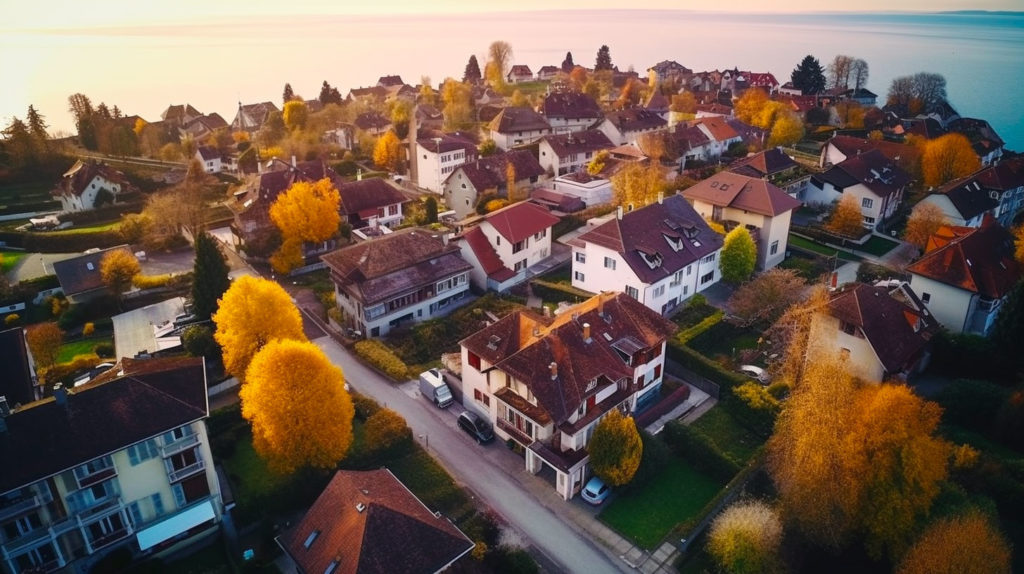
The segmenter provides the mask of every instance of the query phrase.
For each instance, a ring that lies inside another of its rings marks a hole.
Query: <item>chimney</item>
[[[604,299],[603,294],[599,294],[598,299],[597,308],[599,316],[604,316]]]
[[[591,341],[591,327],[589,323],[583,323],[582,327],[583,331],[583,338],[585,342],[590,343]]]
[[[616,212],[616,216],[618,220],[621,220],[623,215],[623,208],[620,204],[620,206],[618,206]]]
[[[291,165],[293,168],[297,167],[297,164],[295,155],[292,155],[291,158]]]
[[[664,192],[660,191],[659,190],[657,197],[658,204],[662,204],[664,200]]]
[[[557,373],[558,369],[558,366],[556,362],[552,362],[549,364],[549,368],[552,380],[556,379],[558,375]]]
[[[67,391],[61,383],[56,383],[53,388],[53,394],[57,405],[65,407],[67,406]]]

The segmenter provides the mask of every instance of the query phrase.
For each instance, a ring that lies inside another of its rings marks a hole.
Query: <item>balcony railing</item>
[[[524,446],[528,446],[535,440],[524,432],[518,429],[511,423],[498,417],[497,422],[498,428],[509,434],[512,438]]]
[[[118,475],[115,466],[108,466],[88,475],[80,476],[76,468],[75,475],[80,489],[88,487]]]
[[[121,540],[127,537],[131,534],[131,530],[124,526],[123,528],[92,540],[89,541],[93,551],[94,552]]]
[[[174,469],[168,471],[167,475],[170,482],[176,482],[205,470],[205,463],[203,459],[200,459],[196,462],[183,468],[174,470]]]
[[[121,509],[123,507],[120,495],[112,495],[77,513],[76,517],[80,523],[86,523],[102,517],[113,512]]]
[[[1000,305],[1000,299],[980,299],[976,308],[977,312],[986,313],[991,313],[997,309]]]
[[[162,447],[161,451],[164,458],[168,457],[188,449],[198,444],[199,440],[198,434],[193,433],[166,445]]]
[[[24,499],[9,505],[0,508],[0,521],[13,517],[33,509],[42,505],[42,499],[37,495],[33,495]]]

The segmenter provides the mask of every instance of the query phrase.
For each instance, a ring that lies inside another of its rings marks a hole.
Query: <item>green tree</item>
[[[294,99],[295,95],[291,86],[290,83],[286,83],[283,90],[282,101],[282,105],[286,105],[286,104]]]
[[[595,72],[606,71],[612,71],[613,67],[609,47],[606,45],[602,45],[599,49],[597,53],[594,69]]]
[[[271,111],[260,130],[258,137],[260,144],[266,147],[272,146],[278,143],[286,134],[286,126],[281,112]]]
[[[438,223],[438,204],[435,198],[428,196],[424,203],[425,216],[427,224]]]
[[[803,59],[791,73],[791,80],[795,88],[802,90],[804,94],[818,94],[824,90],[826,82],[822,67],[818,59],[811,55],[807,55]]]
[[[220,250],[217,240],[203,231],[195,239],[195,256],[192,288],[191,293],[193,312],[198,319],[206,320],[216,311],[219,299],[230,286],[229,269],[226,259]]]
[[[590,463],[594,473],[610,486],[620,486],[630,482],[639,467],[643,450],[641,438],[632,417],[625,416],[617,409],[613,409],[597,424],[587,447],[590,457]]]
[[[1018,369],[1024,366],[1024,354],[1019,352],[1020,343],[1024,340],[1024,280],[1020,280],[1009,293],[998,314],[992,333],[992,339],[996,346],[1003,351],[1003,356],[1016,365]]]
[[[205,325],[191,325],[183,331],[181,336],[182,346],[189,355],[196,357],[200,356],[213,360],[219,360],[221,351],[214,337],[213,329]]]
[[[478,61],[475,55],[471,55],[465,68],[462,80],[465,83],[474,83],[479,82],[482,78],[482,76]]]
[[[49,136],[47,132],[48,127],[43,116],[35,109],[33,105],[30,105],[27,110],[26,123],[29,131],[36,143],[40,153],[45,155],[48,150],[48,145]]]
[[[575,67],[575,65],[573,61],[573,57],[571,51],[566,54],[565,58],[561,64],[561,71],[566,74],[571,73]]]
[[[723,280],[729,283],[738,284],[747,280],[753,272],[756,265],[757,253],[757,248],[748,230],[743,226],[738,225],[725,236],[720,262],[720,266]]]
[[[97,150],[97,138],[95,120],[96,113],[88,97],[81,93],[77,93],[69,96],[69,111],[71,112],[75,122],[80,144],[87,149],[92,150]]]

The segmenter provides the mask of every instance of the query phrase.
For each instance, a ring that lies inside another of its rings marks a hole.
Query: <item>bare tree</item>
[[[850,69],[850,76],[853,82],[855,90],[859,91],[866,86],[869,75],[869,67],[866,61],[860,58],[853,60]]]
[[[833,88],[838,88],[847,89],[849,86],[849,81],[851,73],[851,68],[854,58],[849,56],[840,54],[835,56],[833,60],[828,66],[829,85]]]

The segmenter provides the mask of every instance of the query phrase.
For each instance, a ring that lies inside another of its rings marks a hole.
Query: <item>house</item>
[[[962,133],[971,143],[972,147],[984,166],[992,165],[999,161],[1003,154],[1004,141],[986,120],[973,118],[958,118],[948,123],[949,132]]]
[[[103,163],[92,160],[77,160],[64,174],[51,195],[60,201],[62,212],[74,212],[90,210],[105,205],[116,203],[118,195],[129,191],[131,186],[126,176],[121,172]]]
[[[533,79],[533,74],[529,66],[518,64],[512,66],[506,77],[506,81],[511,84],[515,84],[532,81]]]
[[[538,81],[550,81],[557,77],[560,72],[562,72],[561,68],[557,66],[547,65],[539,69],[535,76]]]
[[[671,102],[668,96],[656,91],[651,93],[643,103],[643,108],[656,114],[664,120],[669,121]]]
[[[529,107],[522,107],[510,106],[504,108],[489,124],[490,137],[500,149],[507,150],[513,147],[532,143],[551,133],[551,126],[543,116]]]
[[[358,144],[355,134],[356,128],[353,124],[344,122],[337,122],[332,129],[326,129],[322,137],[323,142],[338,145],[341,149],[350,150],[355,148]]]
[[[401,86],[406,85],[399,75],[386,75],[388,76],[383,76],[378,79],[377,86],[385,88],[397,86]]]
[[[389,93],[388,88],[376,85],[371,87],[351,88],[345,99],[349,101],[358,101],[372,104],[375,103],[383,102]]]
[[[659,131],[667,128],[667,122],[656,113],[644,108],[632,108],[628,109],[609,112],[597,125],[597,129],[601,130],[615,145],[623,145],[636,142],[640,135]]]
[[[403,219],[402,204],[407,201],[406,197],[396,188],[383,178],[370,178],[339,184],[338,189],[341,200],[340,210],[344,220],[354,229],[382,226],[392,228],[402,225]]]
[[[685,300],[720,280],[719,253],[723,245],[723,237],[711,229],[697,211],[679,194],[623,214],[621,206],[614,218],[596,226],[569,242],[573,250],[572,270],[572,286],[594,293],[609,290],[621,290],[655,312],[668,316]]]
[[[931,338],[941,329],[938,323],[908,284],[903,283],[893,289],[852,282],[829,294],[827,308],[815,314],[811,329],[816,343],[847,358],[856,376],[870,382],[884,382],[895,378],[902,380],[923,370],[930,360]]]
[[[476,142],[467,134],[457,132],[449,134],[439,134],[434,137],[422,136],[416,139],[414,156],[416,179],[415,183],[421,187],[437,193],[442,193],[443,183],[458,166],[468,162],[476,161],[478,154]]]
[[[185,313],[185,300],[181,297],[174,297],[169,299],[113,316],[112,321],[114,333],[115,356],[132,358],[142,355],[150,355],[181,347],[181,335],[186,326],[174,325],[174,320]]]
[[[551,190],[560,195],[578,199],[584,203],[587,208],[611,203],[613,196],[613,192],[610,180],[606,177],[600,176],[593,176],[585,171],[579,171],[557,177],[550,181]]]
[[[665,135],[665,147],[663,159],[671,161],[678,166],[678,171],[682,172],[686,167],[688,162],[695,161],[708,161],[712,159],[712,141],[703,130],[695,126],[676,125],[674,129]]]
[[[867,107],[871,107],[876,106],[878,95],[865,88],[857,88],[848,90],[845,96],[848,99],[856,102],[862,106]]]
[[[514,172],[516,190],[527,196],[525,190],[538,182],[546,173],[532,153],[526,150],[514,150],[482,158],[456,167],[443,183],[442,188],[443,197],[448,208],[455,211],[457,217],[462,218],[474,212],[481,193],[491,191],[510,199],[508,187],[509,165]]]
[[[536,475],[546,468],[555,475],[554,488],[565,501],[575,496],[590,477],[588,443],[595,427],[614,408],[631,415],[656,399],[662,382],[665,342],[677,327],[623,293],[601,293],[551,319],[528,311],[516,311],[461,341],[463,402],[466,408],[482,414],[492,422],[496,436],[524,447],[526,470]]]
[[[871,150],[877,150],[890,160],[894,162],[906,172],[911,173],[920,162],[921,152],[917,146],[883,140],[872,140],[837,134],[827,140],[822,149],[819,160],[819,166],[824,169],[841,162],[849,158]]]
[[[470,228],[454,241],[462,248],[462,257],[473,266],[470,276],[471,283],[480,289],[502,292],[526,279],[530,267],[548,258],[551,254],[551,229],[560,219],[543,206],[524,201],[507,206],[486,215],[481,223]]]
[[[943,211],[949,224],[956,226],[979,227],[986,216],[993,216],[1005,227],[1011,227],[1018,214],[1024,209],[1024,158],[1006,159],[994,166],[985,167],[971,175],[950,182],[938,188],[924,198],[921,202],[934,203]]]
[[[802,196],[804,189],[809,178],[797,163],[780,148],[778,147],[760,152],[734,162],[729,166],[728,171],[742,175],[763,179],[773,183],[793,198]]]
[[[911,286],[939,322],[950,332],[988,335],[1009,293],[1024,274],[1024,267],[1014,259],[1013,236],[990,216],[978,228],[943,226],[929,239],[924,255],[905,269],[911,276]]]
[[[586,203],[580,198],[576,196],[558,192],[550,189],[540,188],[536,188],[530,191],[530,201],[538,205],[545,207],[553,212],[559,212],[563,214],[569,214],[578,212],[587,208]]]
[[[386,468],[366,471],[337,471],[324,490],[298,523],[274,539],[293,564],[289,570],[302,574],[362,574],[398,572],[440,573],[474,549],[474,543],[448,519],[432,511]]]
[[[161,117],[162,121],[179,128],[183,127],[194,120],[204,115],[188,103],[183,105],[169,105],[167,109],[161,113]]]
[[[711,143],[708,147],[708,158],[717,158],[729,150],[732,145],[737,144],[743,141],[742,137],[726,118],[718,116],[710,116],[697,119],[689,124],[692,127],[696,127],[702,131]]]
[[[35,364],[28,347],[24,329],[19,327],[0,330],[0,364],[4,365],[4,376],[0,383],[0,396],[5,397],[7,402],[13,406],[26,405],[41,397],[43,389],[38,383],[36,375]]]
[[[103,257],[107,254],[114,251],[122,251],[133,256],[128,245],[121,245],[105,249],[98,250],[60,261],[54,262],[52,266],[67,299],[72,303],[80,303],[86,301],[106,292],[106,287],[102,279],[100,270]]]
[[[236,115],[231,124],[231,128],[232,132],[244,132],[248,133],[252,136],[259,132],[267,118],[274,112],[280,113],[280,111],[274,103],[268,101],[260,103],[243,105],[240,101]]]
[[[595,129],[571,133],[549,135],[542,138],[539,143],[538,150],[538,160],[542,168],[548,173],[559,176],[578,171],[584,170],[597,152],[615,147],[603,132]]]
[[[804,201],[809,204],[828,205],[838,200],[845,194],[849,194],[856,198],[861,208],[864,228],[873,229],[880,222],[891,216],[899,205],[910,182],[910,176],[878,150],[873,150],[851,157],[835,165],[823,173],[813,175],[805,189]]]
[[[697,119],[708,117],[732,117],[734,111],[732,107],[728,106],[716,101],[708,103],[698,103],[697,107],[696,116]]]
[[[779,91],[780,84],[771,72],[762,73],[748,72],[744,72],[747,88],[757,88],[762,90],[769,94],[773,94]]]
[[[719,172],[683,191],[683,195],[702,217],[722,224],[728,229],[741,225],[750,231],[757,247],[757,268],[761,270],[771,269],[783,261],[785,257],[792,212],[802,204],[776,186],[765,180],[729,172]]]
[[[5,400],[0,400],[0,459],[18,464],[6,464],[0,478],[0,514],[5,524],[0,551],[0,573],[86,571],[97,559],[118,548],[128,547],[144,556],[162,556],[217,535],[223,510],[219,483],[214,467],[204,420],[208,417],[207,384],[203,359],[177,357],[142,360],[122,359],[117,365],[74,391],[55,385],[53,396],[12,411]]]
[[[469,287],[469,272],[472,268],[459,254],[460,248],[431,232],[415,228],[407,228],[379,238],[355,244],[321,256],[330,271],[335,287],[335,298],[352,327],[371,337],[384,336],[392,329],[406,323],[426,320],[445,315],[465,302]]]
[[[354,121],[354,125],[359,129],[374,136],[380,136],[387,132],[391,127],[391,120],[377,112],[372,111],[359,114]]]
[[[223,171],[225,166],[222,155],[217,148],[210,146],[199,146],[196,150],[194,157],[200,164],[205,172],[209,174],[219,173]]]
[[[658,63],[647,69],[648,76],[652,81],[652,85],[655,85],[668,82],[669,83],[681,84],[694,73],[692,70],[674,61],[665,60]]]
[[[190,137],[195,141],[205,141],[212,135],[217,132],[228,128],[228,124],[217,112],[212,114],[204,115],[191,120],[182,126],[179,131],[182,138]]]
[[[558,134],[587,130],[596,124],[603,118],[604,114],[595,100],[588,95],[580,92],[565,90],[548,93],[545,97],[539,110],[547,121],[553,133]]]

